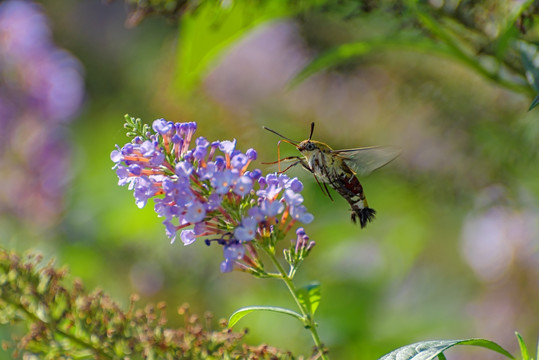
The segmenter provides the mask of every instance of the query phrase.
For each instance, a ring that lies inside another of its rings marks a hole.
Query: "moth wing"
[[[365,176],[369,174],[373,171],[385,165],[395,159],[400,154],[401,150],[397,147],[383,146],[378,147],[369,147],[340,150],[333,150],[332,152],[342,158],[348,167],[352,169],[358,176]]]

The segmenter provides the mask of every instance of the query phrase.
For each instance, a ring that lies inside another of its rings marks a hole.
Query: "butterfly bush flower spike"
[[[125,126],[132,141],[112,151],[111,156],[120,186],[127,186],[134,194],[136,205],[140,208],[144,207],[150,199],[154,199],[154,209],[158,216],[163,218],[166,234],[173,244],[178,236],[184,245],[190,245],[202,238],[207,245],[217,244],[222,246],[224,259],[220,267],[222,272],[229,272],[235,269],[264,275],[262,263],[258,256],[257,247],[261,244],[269,244],[273,246],[287,234],[297,223],[310,223],[314,218],[303,205],[302,184],[298,179],[275,173],[264,176],[259,169],[248,170],[251,162],[257,159],[257,153],[253,148],[243,152],[237,149],[237,140],[211,141],[202,136],[196,137],[197,124],[193,122],[175,123],[162,119],[155,120],[151,127],[142,124],[140,120],[126,116]],[[288,252],[307,254],[314,244],[305,233],[303,229],[299,227],[297,241]]]

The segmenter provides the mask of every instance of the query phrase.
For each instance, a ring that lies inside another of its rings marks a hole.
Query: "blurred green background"
[[[481,337],[496,341],[513,352],[516,348],[514,333],[517,329],[531,345],[539,333],[539,161],[539,131],[538,110],[527,111],[531,98],[507,90],[448,58],[398,49],[377,52],[333,70],[316,74],[292,89],[286,83],[309,62],[318,46],[341,43],[360,34],[383,33],[394,25],[391,16],[373,16],[343,23],[320,12],[295,21],[284,18],[256,27],[217,58],[201,85],[189,93],[179,93],[175,87],[178,35],[177,24],[159,17],[149,17],[133,28],[125,28],[126,5],[121,2],[47,0],[42,3],[44,13],[50,18],[54,42],[74,55],[84,68],[86,91],[85,103],[73,122],[62,125],[70,144],[71,157],[61,215],[49,224],[37,224],[27,217],[4,213],[0,220],[1,246],[22,251],[34,248],[68,266],[73,276],[81,278],[89,288],[100,287],[124,305],[132,293],[140,294],[143,302],[167,301],[172,326],[180,321],[174,309],[186,301],[196,313],[211,311],[218,318],[227,317],[239,307],[253,305],[295,307],[281,282],[253,278],[243,273],[220,274],[221,249],[198,242],[185,248],[181,242],[170,244],[150,202],[142,211],[136,207],[131,192],[118,186],[109,156],[115,144],[124,145],[123,115],[127,113],[149,123],[160,117],[173,121],[197,121],[199,134],[215,140],[238,138],[239,149],[257,148],[260,163],[277,160],[277,137],[261,128],[265,125],[299,141],[308,136],[310,122],[317,122],[313,138],[337,148],[392,144],[403,148],[401,157],[362,181],[371,207],[377,209],[377,220],[362,230],[351,223],[347,203],[336,195],[334,203],[323,195],[311,175],[299,168],[288,172],[305,182],[305,204],[316,220],[305,229],[317,245],[297,277],[299,285],[318,279],[322,284],[322,300],[317,314],[320,334],[334,359],[374,359],[402,345],[428,339]],[[244,318],[237,326],[250,328],[245,340],[251,344],[266,343],[301,354],[311,354],[310,335],[295,320],[263,312]],[[489,358],[488,352],[455,351],[456,359]],[[296,155],[294,147],[282,144],[281,155]],[[12,328],[0,327],[1,337],[9,339]],[[257,164],[264,171],[275,171],[275,167]]]

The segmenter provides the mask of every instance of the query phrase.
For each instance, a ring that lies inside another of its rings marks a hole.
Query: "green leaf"
[[[320,290],[320,283],[312,283],[297,290],[296,294],[300,303],[307,309],[310,315],[314,315],[319,305],[321,297]]]
[[[526,77],[529,83],[535,90],[539,92],[539,68],[536,64],[539,58],[538,49],[535,44],[527,43],[522,40],[519,44],[520,52],[523,65],[525,69]]]
[[[228,321],[228,327],[230,328],[234,326],[239,320],[248,314],[257,311],[267,311],[280,313],[292,316],[304,323],[304,319],[302,315],[294,311],[285,308],[268,306],[253,306],[249,307],[245,307],[239,309],[231,315]]]
[[[500,59],[503,57],[506,51],[510,46],[512,42],[512,39],[516,38],[519,34],[519,33],[515,24],[518,19],[522,14],[525,11],[533,4],[533,0],[527,0],[514,7],[512,12],[509,16],[505,24],[501,30],[497,39],[496,40],[496,45],[495,49],[496,57]]]
[[[533,100],[528,110],[529,111],[536,107],[539,103],[539,93]]]
[[[339,46],[323,53],[308,64],[292,79],[289,85],[292,89],[311,76],[321,71],[338,65],[351,59],[363,56],[375,51],[400,50],[442,55],[447,57],[454,56],[449,48],[444,44],[437,44],[428,39],[408,38],[392,38],[374,39],[345,44]]]
[[[519,34],[518,30],[512,24],[503,30],[496,40],[495,51],[496,58],[502,59],[508,49],[509,49],[513,39],[515,39]]]
[[[530,360],[528,350],[521,336],[518,332],[515,332],[519,345],[521,353],[522,360]]]
[[[500,353],[511,359],[515,358],[508,352],[497,344],[491,341],[483,339],[465,339],[463,340],[443,340],[425,341],[412,344],[402,347],[386,355],[378,360],[432,360],[443,354],[443,352],[452,347],[458,345],[471,345],[483,347]]]
[[[373,45],[367,42],[357,42],[355,43],[345,44],[328,51],[313,60],[299,72],[291,82],[289,86],[293,87],[304,81],[305,79],[322,70],[338,64],[351,58],[358,57],[372,51]]]
[[[176,71],[176,83],[178,90],[185,91],[191,90],[208,70],[211,64],[232,44],[257,25],[267,21],[285,16],[291,13],[289,2],[284,0],[264,0],[256,1],[238,0],[230,2],[230,6],[226,6],[220,1],[204,1],[196,10],[184,15],[180,23],[180,31]]]

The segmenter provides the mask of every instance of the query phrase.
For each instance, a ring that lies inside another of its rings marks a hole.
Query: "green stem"
[[[283,266],[279,262],[272,251],[263,246],[262,248],[268,256],[277,269],[280,274],[280,278],[283,280],[297,305],[299,307],[300,311],[303,316],[303,320],[305,327],[309,329],[317,350],[318,350],[321,359],[326,360],[330,359],[324,351],[324,347],[317,332],[316,327],[317,326],[314,320],[309,311],[305,307],[299,300],[296,289],[291,277],[287,273]]]

